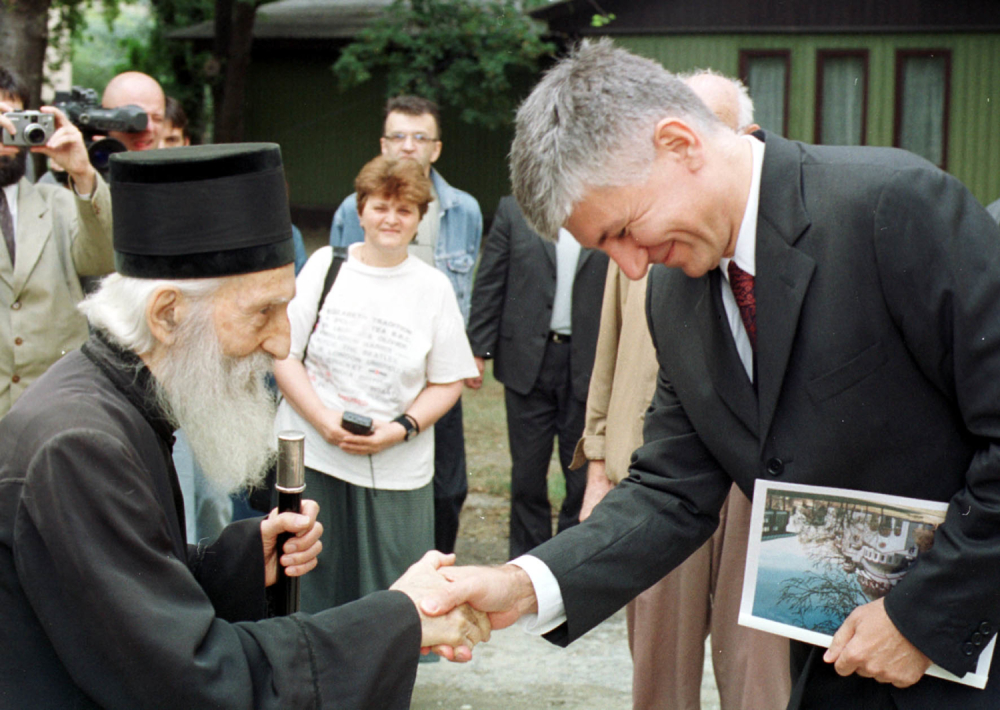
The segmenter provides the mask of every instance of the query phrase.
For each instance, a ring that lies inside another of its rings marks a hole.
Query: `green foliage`
[[[105,0],[96,10],[94,0],[53,0],[50,15],[55,21],[50,27],[48,42],[50,53],[47,59],[48,67],[51,71],[56,71],[73,56],[76,44],[82,39],[88,23],[87,17],[99,13],[105,18],[109,27],[119,13],[120,9],[118,0]]]
[[[540,59],[555,52],[555,46],[542,40],[543,25],[524,14],[516,0],[394,0],[381,17],[360,33],[357,39],[345,49],[333,68],[345,90],[370,80],[374,73],[385,71],[390,95],[406,93],[424,96],[456,111],[464,122],[492,129],[508,124],[512,120],[517,98],[518,79],[530,77],[538,71]]]
[[[211,18],[213,13],[213,0],[141,0],[129,3],[105,0],[100,7],[88,8],[75,26],[73,46],[74,84],[94,88],[100,93],[109,80],[118,73],[129,70],[142,71],[157,79],[163,87],[166,94],[179,100],[184,107],[194,133],[200,134],[206,123],[206,91],[201,75],[208,53],[195,53],[192,43],[167,40],[167,35],[175,29],[192,25]]]
[[[131,4],[122,6],[115,5],[111,14],[112,6],[107,5],[86,9],[76,27],[72,53],[73,84],[95,89],[100,93],[109,80],[122,69],[124,55],[130,54],[129,47],[147,44],[154,27],[148,4]]]
[[[601,28],[606,26],[617,18],[614,13],[607,13],[605,14],[596,14],[592,16],[591,22],[591,26],[597,28]]]

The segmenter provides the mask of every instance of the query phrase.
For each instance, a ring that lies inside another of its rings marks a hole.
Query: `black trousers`
[[[435,549],[447,553],[454,552],[459,525],[460,513],[467,495],[467,471],[461,398],[453,407],[441,417],[435,425],[435,466],[434,475]]]
[[[555,437],[559,439],[559,458],[566,483],[566,496],[559,514],[557,532],[577,524],[586,483],[586,469],[569,470],[575,447],[583,431],[586,403],[574,398],[570,376],[570,344],[550,342],[547,346],[539,376],[532,391],[523,396],[506,388],[505,395],[509,442],[512,461],[510,543],[510,555],[513,559],[552,537],[551,508],[548,498],[547,477]]]
[[[823,661],[822,657],[826,649],[793,640],[790,647],[791,671],[794,685],[791,698],[788,706],[789,710],[896,710],[897,706],[892,697],[892,686],[879,683],[872,679],[854,675],[843,677],[839,676],[833,666]]]

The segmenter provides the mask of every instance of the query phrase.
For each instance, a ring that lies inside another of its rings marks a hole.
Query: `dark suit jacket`
[[[1000,625],[1000,235],[984,210],[958,181],[913,155],[890,149],[807,146],[767,134],[757,232],[757,393],[740,364],[721,301],[718,269],[697,280],[661,266],[651,271],[647,299],[648,318],[660,365],[657,389],[630,478],[611,493],[586,523],[565,532],[534,551],[557,575],[569,620],[551,636],[562,644],[580,636],[679,563],[711,534],[731,480],[750,496],[757,478],[857,489],[951,502],[947,520],[937,531],[933,547],[886,597],[886,611],[902,633],[936,663],[959,675],[973,669],[980,647]],[[1000,708],[1000,691],[995,687],[982,691],[926,677],[910,689],[892,691],[900,708]]]
[[[517,394],[526,395],[532,390],[539,375],[548,337],[556,288],[556,253],[554,243],[544,240],[528,226],[514,198],[509,196],[502,198],[484,246],[473,290],[468,335],[474,355],[494,360],[494,376]],[[583,248],[580,253],[573,284],[571,324],[571,361],[573,394],[580,401],[586,400],[597,340],[602,298],[607,269],[607,255]]]

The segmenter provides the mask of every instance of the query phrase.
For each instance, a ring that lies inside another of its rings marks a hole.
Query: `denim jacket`
[[[477,200],[468,194],[451,186],[432,168],[430,176],[440,203],[440,223],[434,257],[436,267],[448,277],[451,283],[464,319],[468,323],[474,269],[482,238],[482,216]],[[356,201],[356,194],[350,194],[335,212],[331,228],[330,245],[336,247],[363,241],[364,234],[360,224]]]

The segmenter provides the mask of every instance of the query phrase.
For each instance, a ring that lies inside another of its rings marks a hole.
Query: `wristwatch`
[[[414,417],[406,413],[403,413],[392,421],[403,426],[405,430],[404,441],[409,441],[417,435],[420,431],[419,426]]]

